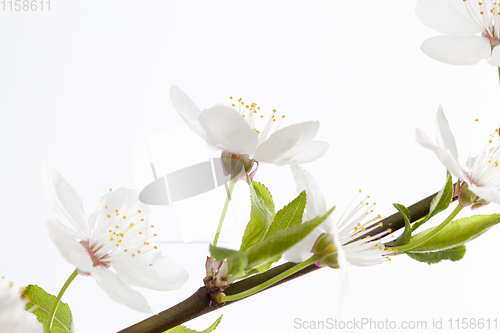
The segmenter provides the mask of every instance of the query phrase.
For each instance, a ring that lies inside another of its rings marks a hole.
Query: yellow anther
[[[154,249],[157,249],[157,246],[154,246]]]
[[[366,238],[370,238],[370,235],[367,235]]]
[[[392,251],[392,248],[387,249],[390,251]]]
[[[109,232],[112,232],[112,230],[109,230]]]
[[[126,219],[126,216],[123,216],[123,219]]]
[[[106,210],[108,207],[109,206],[105,206]]]
[[[144,219],[141,219],[141,221],[144,221]]]
[[[127,252],[129,250],[125,249],[124,252]]]
[[[381,222],[378,224],[381,228],[383,225],[383,223]]]
[[[110,218],[110,215],[107,215],[108,218]]]
[[[157,236],[156,232],[154,235],[155,236]]]
[[[394,249],[394,253],[398,253],[398,250],[396,249]]]
[[[138,210],[138,213],[141,213],[141,210]]]
[[[115,239],[113,238],[109,239],[112,241]]]
[[[156,226],[152,225],[151,224],[151,228],[154,228]]]
[[[108,189],[111,191],[112,191],[112,188]]]
[[[393,229],[389,228],[386,230],[390,233],[393,231],[391,230]]]
[[[149,266],[152,266],[152,264],[149,264]]]
[[[379,250],[382,250],[382,247],[379,246]]]

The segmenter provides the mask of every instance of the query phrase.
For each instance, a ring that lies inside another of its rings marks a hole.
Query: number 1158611
[[[17,12],[23,11],[27,12],[28,11],[34,12],[35,11],[50,11],[50,0],[1,0],[1,6],[2,11],[19,11]]]

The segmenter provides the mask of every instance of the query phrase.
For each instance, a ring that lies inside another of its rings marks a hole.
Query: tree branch
[[[190,297],[178,304],[166,310],[118,332],[119,333],[161,333],[169,329],[195,318],[229,305],[240,300],[227,302],[223,305],[212,301],[211,294],[205,287],[201,287]],[[223,292],[227,295],[231,295],[239,293],[255,287],[289,269],[297,264],[288,262],[262,273],[232,284]],[[404,228],[405,225],[403,216],[398,212],[390,216],[371,226],[372,230],[367,234],[372,236],[390,228],[394,231]],[[428,214],[431,202],[438,192],[436,192],[428,197],[408,207],[411,217],[412,222],[417,220]],[[319,269],[316,265],[310,265],[302,270],[284,279],[269,287],[271,288],[291,280]],[[377,225],[382,221],[382,226]]]

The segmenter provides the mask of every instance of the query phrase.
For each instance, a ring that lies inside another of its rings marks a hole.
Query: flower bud
[[[221,155],[221,159],[223,170],[225,176],[231,175],[231,178],[236,178],[239,180],[244,179],[246,175],[250,175],[251,179],[252,179],[258,167],[258,162],[257,164],[257,168],[251,173],[253,167],[256,162],[255,160],[249,158],[249,155],[243,154],[238,154],[232,153],[228,151],[224,151]]]
[[[329,233],[324,233],[319,236],[314,245],[311,251],[316,255],[320,257],[320,260],[315,263],[318,267],[323,267],[327,266],[333,268],[338,268],[337,255],[337,250],[334,245],[333,235]]]
[[[459,204],[463,207],[471,206],[471,209],[475,209],[480,208],[490,203],[489,202],[477,196],[471,191],[468,189],[468,185],[465,181],[460,181],[456,186],[455,193],[458,197]]]

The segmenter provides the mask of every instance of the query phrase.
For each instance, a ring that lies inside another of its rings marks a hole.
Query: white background
[[[475,118],[479,118],[474,145],[480,147],[499,123],[498,102],[500,95],[497,70],[484,62],[467,68],[434,62],[418,49],[424,39],[438,34],[422,25],[414,12],[415,1],[238,1],[52,1],[50,12],[0,11],[0,97],[1,191],[0,272],[19,286],[36,283],[55,295],[74,268],[64,260],[49,238],[45,221],[57,216],[44,197],[39,180],[40,163],[47,158],[80,193],[88,213],[92,212],[99,198],[110,188],[135,187],[130,155],[133,149],[148,137],[183,122],[169,102],[168,89],[173,83],[185,91],[201,108],[227,102],[231,95],[286,114],[287,124],[316,119],[322,123],[317,138],[330,143],[330,150],[322,159],[305,166],[319,179],[328,204],[338,206],[337,218],[360,187],[376,199],[379,211],[384,217],[396,212],[391,203],[411,204],[440,189],[446,172],[432,153],[415,144],[415,127],[433,135],[436,109],[441,102],[457,138],[462,157],[468,157]],[[500,232],[498,226],[470,244],[463,260],[430,266],[401,255],[388,264],[365,268],[353,268],[350,273],[351,290],[342,307],[342,319],[405,320],[427,320],[466,317],[500,319],[500,296],[497,242]],[[189,327],[202,330],[224,312],[218,332],[295,332],[294,319],[321,320],[338,317],[339,270],[324,269],[188,323]],[[148,316],[111,301],[91,278],[77,277],[63,298],[71,307],[77,332],[111,332],[120,330]],[[161,244],[166,255],[183,262],[191,277],[186,286],[176,292],[143,292],[157,311],[168,308],[192,294],[202,283],[207,244]],[[277,208],[295,197],[290,168],[262,164],[256,177],[271,189]],[[179,230],[168,207],[154,207],[150,220],[160,227],[165,241],[179,240]],[[206,213],[215,229],[223,203]],[[479,212],[485,214],[500,211],[493,203]],[[239,238],[236,227],[222,236]],[[461,216],[472,213],[466,208]]]

